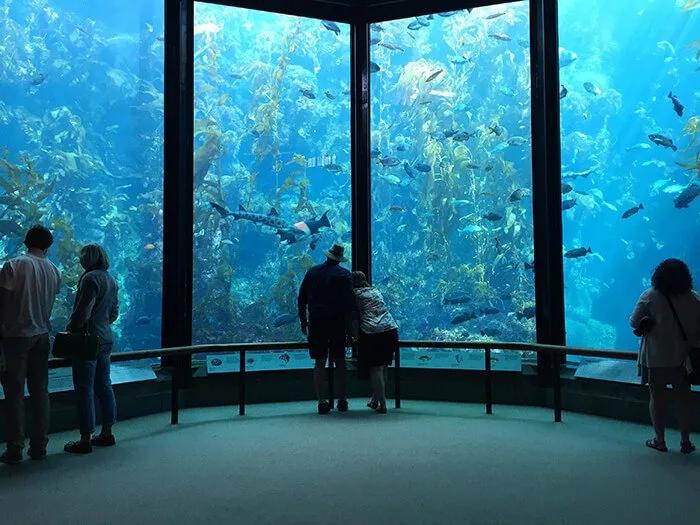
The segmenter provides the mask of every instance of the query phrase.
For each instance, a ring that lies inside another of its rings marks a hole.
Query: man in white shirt
[[[29,229],[24,242],[29,254],[6,261],[0,272],[0,324],[1,348],[5,363],[5,370],[1,375],[5,397],[7,450],[0,458],[0,463],[15,464],[22,460],[24,444],[24,386],[26,381],[29,390],[33,420],[33,431],[30,441],[29,456],[33,459],[45,459],[50,410],[48,387],[48,358],[50,350],[49,335],[51,328],[50,319],[55,300],[60,288],[60,271],[45,257],[53,242],[53,236],[47,228],[38,225]]]

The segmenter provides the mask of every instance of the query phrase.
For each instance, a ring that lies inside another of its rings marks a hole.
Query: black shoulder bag
[[[689,342],[682,324],[670,297],[671,296],[665,295],[667,301],[671,309],[684,341],[689,344],[689,355],[693,370],[687,377],[692,385],[700,385],[700,348],[695,346],[690,346]]]

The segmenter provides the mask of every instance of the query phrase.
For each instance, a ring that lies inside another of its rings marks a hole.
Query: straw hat
[[[348,260],[344,255],[344,248],[341,244],[334,243],[330,250],[324,250],[323,253],[330,259],[340,262],[347,262]]]

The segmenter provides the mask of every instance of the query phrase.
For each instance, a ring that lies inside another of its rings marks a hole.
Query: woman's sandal
[[[93,452],[92,446],[89,442],[71,441],[64,446],[64,451],[73,454],[89,454]]]
[[[376,410],[378,406],[378,401],[374,400],[370,400],[367,404],[367,407],[371,409]]]
[[[646,441],[646,446],[653,449],[663,452],[667,452],[667,447],[665,443],[666,442],[660,442],[655,438],[653,438]]]
[[[693,443],[687,442],[689,443],[681,443],[681,447],[680,452],[684,454],[689,454],[695,451],[696,449],[695,445],[691,444]]]

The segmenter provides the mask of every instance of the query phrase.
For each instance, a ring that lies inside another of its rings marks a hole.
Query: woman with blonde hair
[[[97,360],[77,360],[73,362],[73,381],[78,400],[77,406],[81,437],[79,441],[69,442],[63,449],[68,453],[86,454],[91,453],[93,446],[113,446],[116,442],[111,430],[116,420],[116,403],[110,376],[110,358],[113,342],[111,326],[117,319],[119,311],[117,282],[108,272],[109,262],[106,252],[99,244],[90,244],[83,247],[80,253],[80,262],[85,271],[79,281],[73,309],[68,325],[67,330],[73,332],[87,331],[98,336],[100,346]],[[102,421],[102,431],[98,436],[92,437],[95,427],[95,395],[99,401]]]
[[[385,390],[385,386],[387,366],[391,364],[394,355],[399,349],[398,326],[386,307],[383,297],[379,290],[370,285],[364,273],[359,270],[352,273],[354,290],[360,315],[360,332],[358,349],[359,353],[359,368],[368,367],[373,390],[373,397],[367,406],[382,414],[387,413]]]

